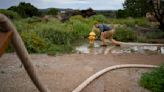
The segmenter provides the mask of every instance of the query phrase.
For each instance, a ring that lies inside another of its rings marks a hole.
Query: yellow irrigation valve
[[[89,35],[88,39],[89,37],[89,41],[90,47],[93,47],[96,36],[95,32],[91,31],[89,34]]]

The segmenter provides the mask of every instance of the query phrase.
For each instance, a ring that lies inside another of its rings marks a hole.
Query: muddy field
[[[109,53],[105,54],[75,54],[56,56],[50,56],[43,54],[38,55],[34,54],[31,55],[31,57],[39,75],[41,79],[48,87],[52,92],[70,92],[75,88],[82,82],[90,76],[100,70],[113,65],[124,64],[148,64],[157,65],[163,63],[164,63],[164,55],[160,54],[144,54],[132,53],[134,54],[126,53]],[[141,88],[138,84],[138,80],[140,76],[143,72],[149,71],[151,69],[139,69],[134,68],[130,69],[121,69],[117,70],[107,73],[93,82],[93,83],[83,90],[82,92],[150,92],[145,89]],[[21,64],[15,53],[10,53],[12,54],[4,54],[0,59],[0,92],[38,92],[38,91],[32,83],[29,78]]]

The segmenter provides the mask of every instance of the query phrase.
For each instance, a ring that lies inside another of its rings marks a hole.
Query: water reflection
[[[108,47],[103,47],[99,46],[101,45],[101,42],[99,41],[95,41],[94,46],[95,47],[91,48],[90,49],[89,44],[86,44],[88,43],[82,45],[78,47],[76,47],[76,49],[77,53],[92,54],[96,54],[94,55],[99,54],[103,54],[105,55],[109,53],[116,54],[130,53],[134,53],[149,54],[164,54],[164,47],[162,46],[154,46],[148,45],[150,46],[143,46],[145,45],[139,46],[140,45],[136,46],[133,46],[119,47],[114,46],[110,45],[106,46]]]

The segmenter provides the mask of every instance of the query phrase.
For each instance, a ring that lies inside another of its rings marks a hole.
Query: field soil
[[[162,63],[164,63],[164,55],[158,54],[130,54],[126,53],[122,54],[113,54],[109,53],[105,55],[103,54],[92,55],[94,54],[69,54],[57,56],[49,56],[45,54],[31,54],[30,56],[39,76],[41,80],[51,91],[52,92],[70,92],[74,89],[81,83],[85,80],[90,76],[99,71],[103,69],[113,65],[126,64],[147,64],[158,65]],[[105,74],[94,81],[83,90],[82,92],[149,92],[149,91],[139,86],[139,85],[138,81],[142,73],[146,72],[151,70],[152,69],[130,68],[124,68],[126,69],[121,69],[112,71]],[[39,92],[36,88],[32,83],[26,72],[23,67],[20,61],[15,53],[11,53],[9,54],[4,54],[0,59],[0,92]]]

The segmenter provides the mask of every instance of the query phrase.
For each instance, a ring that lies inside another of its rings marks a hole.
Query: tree
[[[117,18],[124,18],[128,17],[128,14],[126,10],[121,10],[121,9],[117,11],[116,14]]]
[[[147,12],[151,12],[160,24],[160,27],[158,27],[164,31],[164,0],[125,0],[124,4],[123,4],[125,12],[126,10],[128,14],[128,15],[132,17],[140,17],[145,16]]]
[[[148,0],[148,2],[151,6],[151,12],[153,12],[155,16],[155,17],[160,24],[160,27],[158,27],[164,31],[164,0]]]
[[[96,14],[96,12],[91,8],[87,8],[89,9],[83,10],[80,11],[82,16],[85,17],[89,17]]]
[[[128,14],[130,17],[141,17],[145,16],[145,15],[150,9],[150,4],[146,1],[148,0],[125,0],[124,4],[123,5],[124,9]]]
[[[56,14],[60,11],[58,9],[54,8],[50,8],[47,12],[48,15],[58,15]]]
[[[8,10],[12,10],[16,12],[22,16],[23,17],[29,17],[36,16],[40,14],[38,9],[29,3],[21,2],[20,2],[18,6],[12,6],[9,8],[8,9]]]

